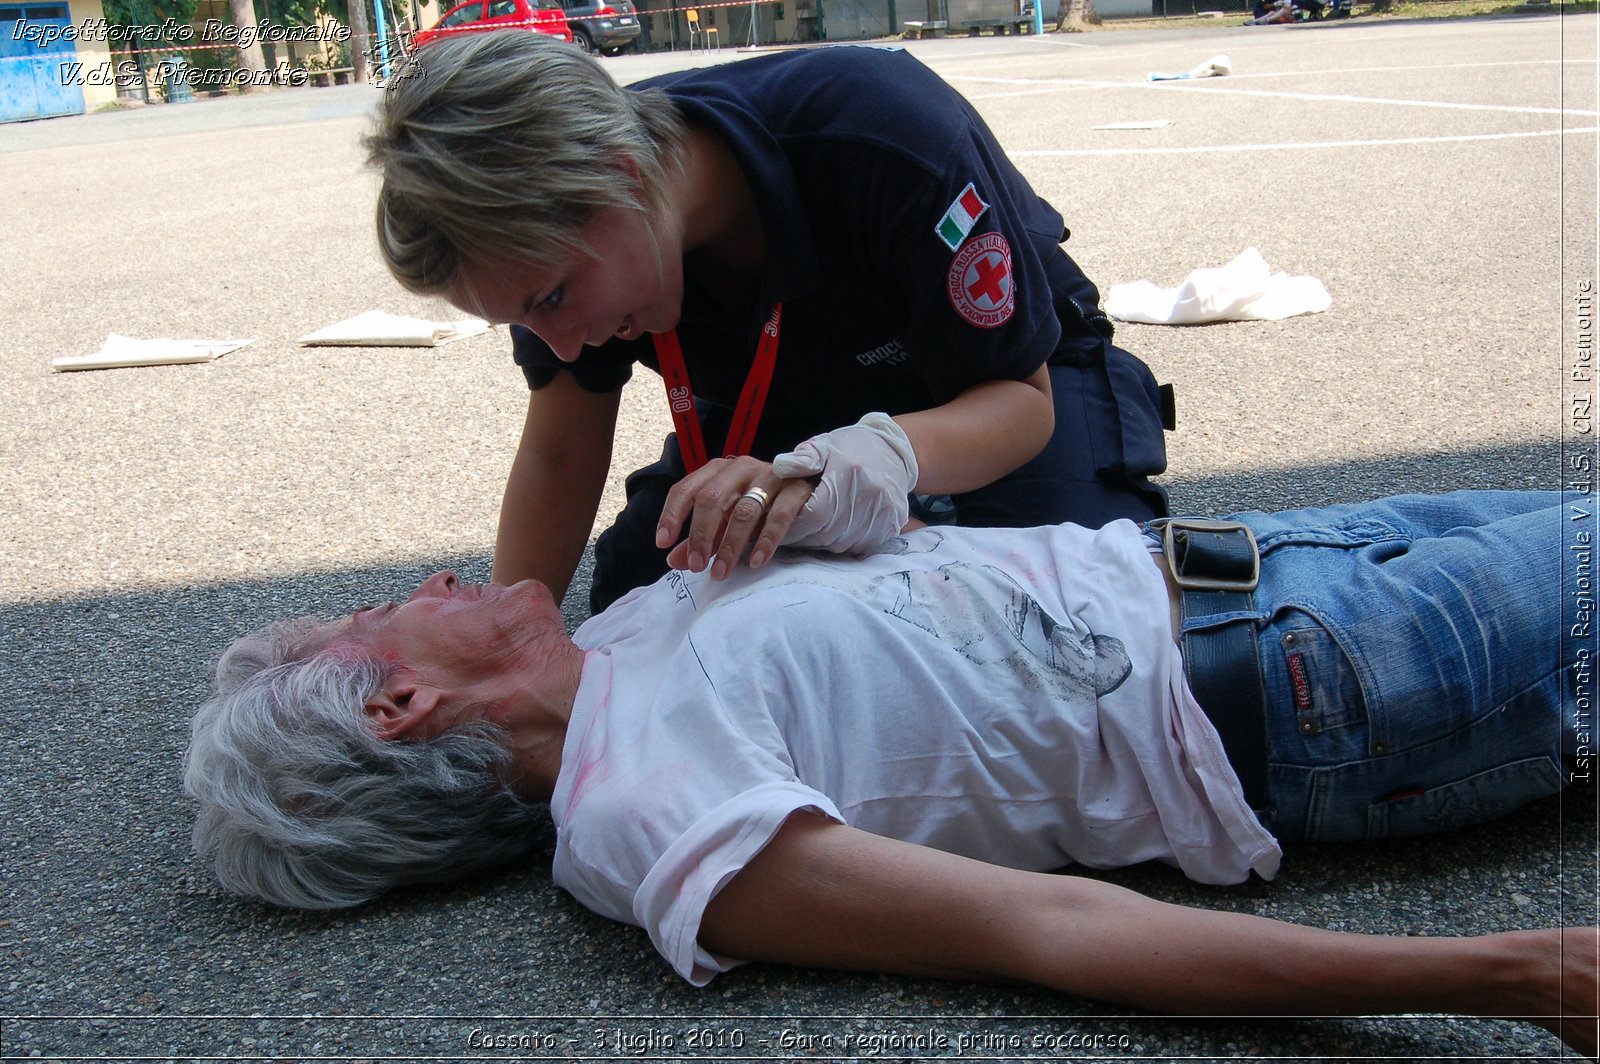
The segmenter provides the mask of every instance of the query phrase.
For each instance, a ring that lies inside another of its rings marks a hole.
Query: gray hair
[[[284,621],[235,641],[217,663],[215,690],[194,715],[185,766],[185,790],[202,804],[192,835],[197,853],[214,859],[217,876],[226,888],[280,906],[318,910],[356,905],[396,885],[444,880],[503,863],[528,850],[538,807],[518,797],[503,778],[511,759],[503,731],[489,724],[460,726],[427,741],[387,741],[370,726],[364,707],[389,676],[390,667],[311,618]]]
[[[674,104],[659,91],[630,92],[619,87],[597,62],[568,43],[534,32],[496,31],[457,35],[424,45],[387,87],[374,131],[364,139],[370,163],[383,173],[376,211],[377,235],[386,264],[401,285],[418,294],[441,294],[457,286],[467,266],[505,261],[547,269],[587,250],[578,231],[600,210],[615,207],[642,211],[655,221],[665,210],[668,179],[682,161],[687,129]]]

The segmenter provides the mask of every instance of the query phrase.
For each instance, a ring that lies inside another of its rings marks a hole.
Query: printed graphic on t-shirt
[[[1083,703],[1115,691],[1133,670],[1123,640],[1090,632],[1080,634],[1054,619],[1004,571],[994,566],[953,562],[933,570],[903,571],[876,579],[866,589],[866,599],[890,615],[929,632],[979,666],[1007,670],[1028,689],[1044,691],[1057,700]]]
[[[852,556],[835,554],[819,549],[784,547],[775,554],[770,564],[774,566],[827,566],[838,571],[849,573],[859,568],[859,560]],[[944,540],[942,533],[933,528],[925,528],[910,534],[897,536],[886,541],[873,550],[873,555],[905,556],[932,553],[940,549]]]

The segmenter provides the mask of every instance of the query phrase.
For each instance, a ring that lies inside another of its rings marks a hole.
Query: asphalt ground
[[[0,364],[6,408],[0,442],[0,660],[7,683],[0,805],[6,834],[0,884],[0,1056],[75,1059],[747,1058],[1526,1059],[1557,1053],[1556,1041],[1527,1025],[1433,1017],[1284,1020],[1159,1018],[1031,989],[748,967],[695,991],[671,974],[640,932],[591,916],[550,884],[548,836],[520,866],[447,888],[404,891],[345,915],[294,915],[226,897],[188,849],[191,810],[178,785],[187,721],[231,635],[290,612],[332,613],[400,594],[440,566],[486,575],[501,486],[520,426],[524,391],[502,331],[435,350],[300,349],[296,336],[371,307],[442,318],[448,309],[402,292],[377,263],[358,139],[378,90],[349,85],[0,127]],[[1184,511],[1296,506],[1410,490],[1561,486],[1568,464],[1595,453],[1572,374],[1586,349],[1578,299],[1596,281],[1596,18],[1553,14],[1536,17],[1057,35],[913,42],[909,47],[972,98],[1074,232],[1068,248],[1102,285],[1146,277],[1167,285],[1256,245],[1274,267],[1323,279],[1335,301],[1323,315],[1182,329],[1124,326],[1118,337],[1179,390],[1167,485]],[[1477,830],[1434,839],[1289,848],[1280,879],[1227,890],[1195,887],[1167,868],[1139,867],[1106,877],[1166,899],[1354,931],[1443,935],[1596,920],[1596,792],[1589,786]],[[50,358],[95,351],[111,331],[137,336],[254,338],[252,345],[207,364],[52,375]],[[651,458],[667,423],[655,378],[643,373],[626,400],[616,470]],[[623,81],[690,63],[738,59],[739,55],[623,56],[606,64]],[[1224,80],[1149,84],[1148,71],[1184,70],[1222,52],[1236,71]],[[1094,131],[1095,124],[1170,118],[1160,130]]]

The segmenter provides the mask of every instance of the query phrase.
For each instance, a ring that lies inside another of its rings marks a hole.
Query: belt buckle
[[[1260,566],[1260,554],[1252,529],[1240,522],[1193,518],[1168,518],[1162,527],[1162,542],[1168,569],[1177,585],[1185,591],[1220,591],[1253,592],[1259,584]],[[1177,548],[1177,533],[1186,531],[1216,533],[1242,533],[1252,558],[1251,572],[1247,578],[1215,577],[1183,574],[1179,570]]]

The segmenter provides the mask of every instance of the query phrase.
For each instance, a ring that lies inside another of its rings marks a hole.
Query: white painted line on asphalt
[[[1151,87],[1178,88],[1182,91],[1333,102],[1366,103],[1386,105],[1528,114],[1579,115],[1598,116],[1600,111],[1559,108],[1516,106],[1376,97],[1355,96],[1344,94],[1300,93],[1284,91],[1233,89],[1190,83],[1175,85],[1171,83],[1151,83]]]
[[[1066,83],[1062,82],[1052,87],[1010,92],[973,94],[964,94],[969,101],[989,100],[1058,93],[1071,89],[1087,89],[1117,87],[1133,87],[1133,83],[1100,83],[1082,82]],[[957,75],[942,75],[947,81],[970,80]]]
[[[968,95],[969,100],[977,100],[1046,93],[1066,88],[1136,88],[1218,95],[1237,95],[1328,102],[1336,102],[1508,113],[1600,116],[1600,111],[1589,110],[1484,104],[1444,101],[1359,96],[1336,94],[1226,88],[1199,81],[1124,82],[1083,79],[1013,79],[960,75],[948,75],[950,81],[971,81],[992,84],[1036,85],[1040,87],[1015,92]]]
[[[1381,67],[1355,67],[1297,71],[1292,70],[1228,75],[1231,80],[1247,78],[1271,78],[1330,75],[1354,73],[1461,69],[1539,65],[1582,64],[1595,64],[1597,59],[1562,59],[1506,61]]]
[[[1019,38],[1019,42],[1024,41],[1048,46],[1061,47],[1094,48],[1098,46],[1072,41],[1059,40],[1031,34]]]
[[[1600,125],[1580,128],[1518,132],[1407,138],[1276,143],[1130,148],[1078,149],[1013,149],[1007,153],[1013,157],[1068,157],[1219,153],[1295,150],[1454,143],[1600,133]]]

